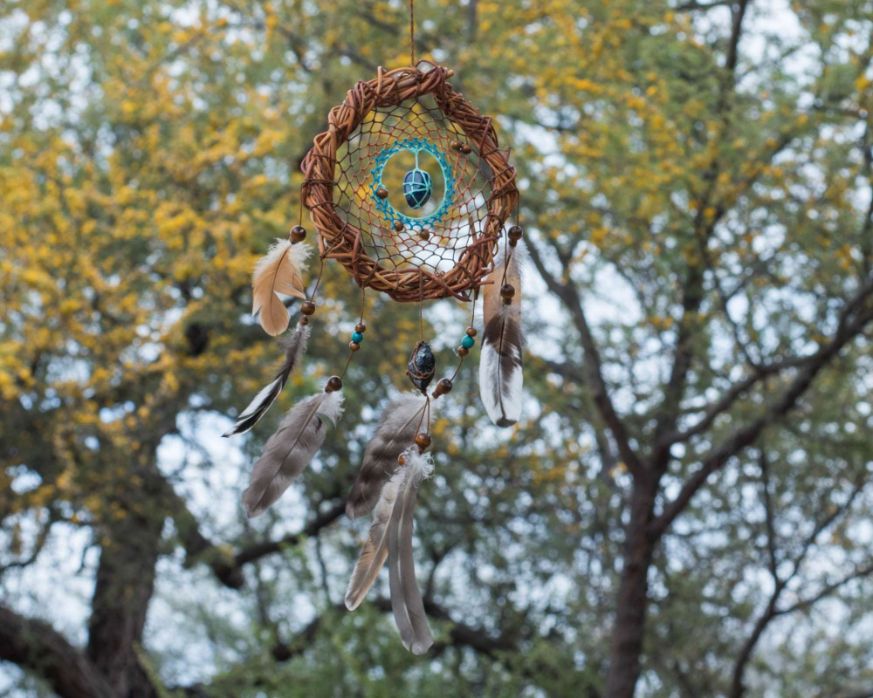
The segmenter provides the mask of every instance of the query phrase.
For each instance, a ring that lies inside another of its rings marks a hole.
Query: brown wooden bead
[[[416,435],[415,440],[416,444],[422,452],[430,446],[431,442],[431,437],[427,433],[421,432]]]
[[[425,241],[429,239],[430,235],[429,231],[425,229],[423,229],[419,231],[418,236],[421,240]]]
[[[509,228],[508,233],[508,237],[511,245],[517,242],[523,236],[523,232],[522,228],[518,225],[514,225]]]
[[[355,329],[356,332],[363,333],[366,331],[367,327],[365,323],[361,322],[361,323],[356,324]]]
[[[470,145],[466,143],[462,143],[459,150],[463,154],[469,154],[473,151]]]
[[[341,378],[335,375],[330,377],[325,386],[325,392],[334,392],[342,389],[343,384]]]
[[[456,151],[460,152],[462,148],[463,144],[459,141],[456,141],[451,144],[451,148]]]
[[[453,384],[451,380],[447,378],[443,378],[438,382],[433,394],[435,398],[450,392],[453,388]]]
[[[306,316],[310,316],[314,314],[316,307],[315,303],[311,301],[305,301],[301,306],[300,311],[302,315]]]
[[[465,331],[468,336],[475,337],[477,334],[477,330],[475,327],[469,326],[471,327],[467,327]]]
[[[352,341],[348,344],[350,351],[354,352],[358,351],[360,347],[360,344],[356,342]]]
[[[306,229],[299,225],[295,225],[290,232],[290,238],[292,243],[298,243],[302,241],[306,238]]]
[[[456,353],[461,357],[465,357],[469,354],[469,350],[465,347],[459,345],[456,349]]]
[[[510,303],[515,294],[515,288],[510,284],[504,284],[500,290],[500,295],[506,305]]]
[[[403,232],[405,228],[403,223],[399,220],[396,220],[393,226],[395,231],[398,232]]]
[[[383,199],[387,198],[389,194],[388,190],[384,187],[379,187],[376,192],[376,194],[379,198]]]

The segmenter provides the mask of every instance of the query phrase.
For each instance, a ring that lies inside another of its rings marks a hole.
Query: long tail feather
[[[307,325],[298,325],[295,331],[290,337],[285,346],[285,358],[283,364],[274,378],[268,385],[261,389],[248,405],[238,416],[234,426],[221,436],[227,437],[247,432],[258,422],[273,404],[283,389],[292,371],[300,361],[305,351],[311,328]]]
[[[342,412],[343,397],[341,391],[323,392],[302,400],[288,412],[277,430],[267,442],[263,453],[253,467],[250,484],[243,494],[243,503],[249,517],[260,515],[280,497],[292,482],[304,469],[324,442],[327,429],[324,422],[334,423]]]
[[[414,448],[406,453],[405,477],[397,496],[398,500],[394,507],[388,526],[388,558],[390,591],[393,614],[404,646],[415,655],[422,655],[433,645],[433,639],[427,623],[422,597],[416,581],[412,549],[413,515],[416,502],[418,483],[432,471],[432,462]]]
[[[520,417],[522,401],[523,375],[521,312],[521,281],[518,258],[520,246],[512,251],[506,271],[505,282],[513,286],[515,293],[510,304],[504,304],[500,294],[504,271],[504,262],[499,258],[495,263],[495,269],[487,278],[494,283],[484,286],[484,329],[479,368],[480,397],[490,418],[497,426],[506,427],[516,423]]]
[[[267,333],[275,336],[287,330],[289,316],[287,309],[277,293],[305,299],[304,284],[301,270],[310,252],[310,247],[304,243],[293,244],[287,240],[277,239],[265,256],[260,259],[254,270],[252,278],[253,315],[257,314],[261,325]]]
[[[421,423],[427,399],[419,393],[405,393],[389,403],[382,414],[379,425],[373,437],[366,447],[361,467],[347,499],[346,511],[349,518],[356,518],[372,511],[386,482],[396,470],[399,455],[412,445]]]
[[[388,556],[388,525],[395,507],[399,490],[406,476],[406,471],[400,468],[384,485],[374,510],[368,538],[363,545],[350,580],[345,597],[345,605],[350,610],[354,610],[359,606],[374,583]]]

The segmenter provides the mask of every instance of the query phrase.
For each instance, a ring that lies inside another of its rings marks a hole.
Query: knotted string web
[[[478,154],[478,150],[459,126],[446,117],[429,93],[393,106],[376,108],[369,112],[337,150],[334,176],[333,205],[340,218],[361,231],[361,250],[387,270],[421,269],[439,276],[454,268],[463,251],[484,233],[493,176],[490,167]]]

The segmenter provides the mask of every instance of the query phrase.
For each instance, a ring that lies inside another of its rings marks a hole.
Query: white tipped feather
[[[239,415],[233,427],[221,436],[227,437],[249,431],[263,416],[273,404],[284,387],[290,374],[301,359],[305,351],[310,332],[310,325],[298,325],[295,331],[290,337],[285,348],[285,359],[282,366],[272,381],[259,392]]]
[[[495,261],[495,268],[487,278],[491,283],[485,286],[483,307],[484,327],[479,369],[480,396],[490,419],[500,427],[510,426],[517,422],[521,414],[523,382],[523,358],[522,354],[523,338],[521,326],[521,304],[522,286],[518,259],[520,246],[513,249],[504,273],[503,255]],[[513,286],[515,293],[510,304],[504,304],[499,291],[504,282]]]
[[[319,393],[301,401],[290,410],[280,424],[278,429],[267,442],[263,453],[253,467],[250,484],[243,494],[243,502],[248,516],[253,517],[261,514],[278,499],[309,463],[324,441],[327,429],[325,422],[329,422],[332,427],[342,413],[343,396],[340,391]]]
[[[278,294],[305,299],[304,284],[301,270],[310,253],[310,247],[304,243],[293,244],[287,240],[277,239],[266,255],[259,260],[254,270],[252,280],[253,315],[257,314],[261,325],[267,333],[274,336],[283,333],[288,325],[288,311]]]

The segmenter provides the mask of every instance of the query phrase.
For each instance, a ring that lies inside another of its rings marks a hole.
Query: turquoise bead
[[[461,344],[464,348],[469,349],[475,344],[475,340],[472,336],[466,335],[461,339]]]
[[[360,344],[363,340],[364,336],[363,333],[357,332],[353,332],[351,336],[351,341]]]

